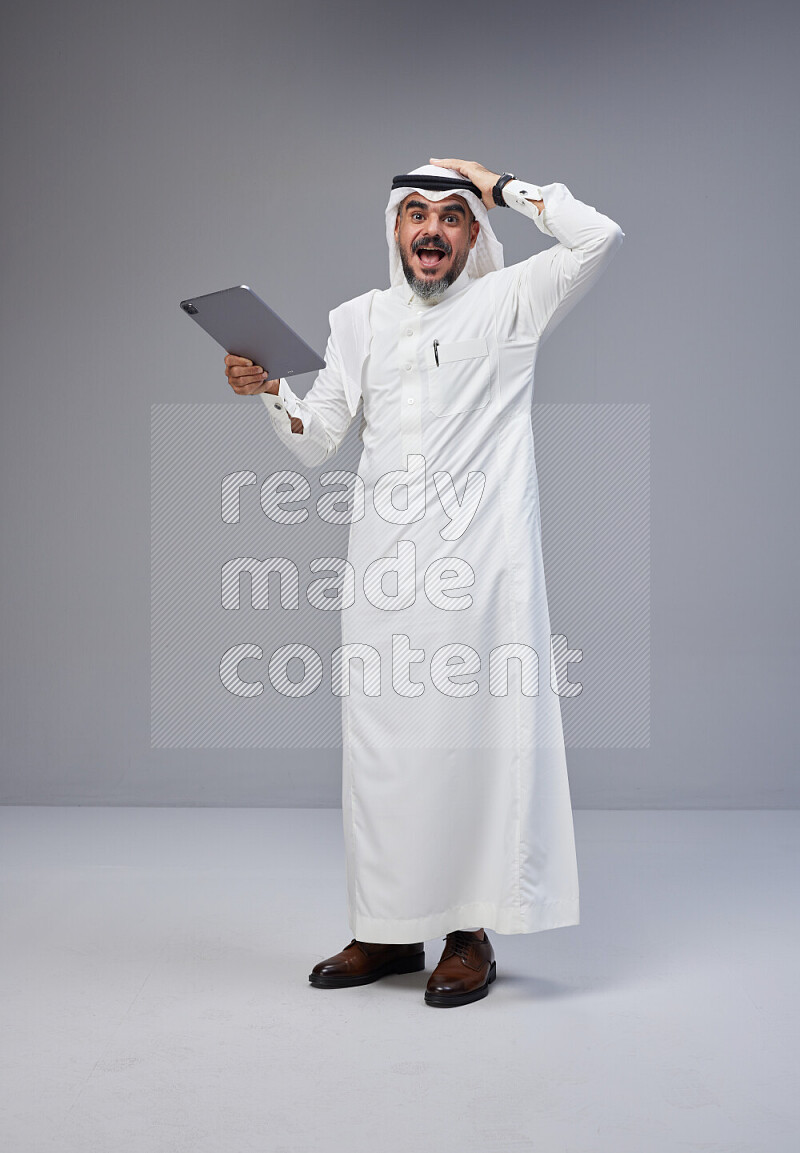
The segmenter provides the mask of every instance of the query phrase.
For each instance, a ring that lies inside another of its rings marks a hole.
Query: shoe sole
[[[320,988],[338,988],[359,986],[371,983],[389,975],[417,972],[425,968],[425,960],[424,953],[403,958],[387,963],[382,967],[362,976],[353,977],[319,974],[313,973],[309,974],[309,980],[312,986]]]
[[[496,962],[492,960],[486,982],[474,990],[457,994],[449,994],[433,993],[426,991],[424,999],[426,1004],[435,1007],[449,1007],[467,1004],[487,996],[489,991],[489,986],[496,978]]]

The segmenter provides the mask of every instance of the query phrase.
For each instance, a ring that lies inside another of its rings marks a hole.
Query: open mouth
[[[426,269],[436,269],[445,259],[445,253],[438,249],[420,247],[416,254],[422,267]]]

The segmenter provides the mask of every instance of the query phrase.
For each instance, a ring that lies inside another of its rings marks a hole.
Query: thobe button
[[[406,331],[406,335],[408,336],[412,336],[414,330],[411,328],[407,328]]]
[[[411,363],[406,363],[404,366],[405,371],[411,371],[412,367]]]
[[[274,407],[279,410],[283,407],[278,403],[274,403]]]
[[[407,398],[407,404],[413,404],[414,402],[414,398],[412,397]]]

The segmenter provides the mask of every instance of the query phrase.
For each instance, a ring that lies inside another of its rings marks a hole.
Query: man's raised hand
[[[261,366],[255,365],[251,360],[231,354],[227,354],[224,359],[227,379],[233,390],[239,395],[250,395],[265,392],[277,394],[279,387],[279,379],[268,379],[268,374]]]
[[[449,158],[430,158],[429,162],[438,166],[455,170],[467,179],[472,181],[481,191],[483,203],[488,210],[496,206],[491,191],[502,174],[492,172],[478,162]]]

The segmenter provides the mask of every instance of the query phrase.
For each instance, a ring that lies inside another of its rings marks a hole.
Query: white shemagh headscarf
[[[466,188],[439,191],[418,189],[412,186],[392,189],[386,211],[386,225],[390,262],[390,281],[392,286],[407,284],[403,269],[398,245],[395,239],[394,232],[398,205],[414,190],[429,200],[436,201],[455,195],[462,197],[469,205],[480,225],[480,231],[474,247],[470,250],[466,265],[462,274],[474,279],[504,267],[503,247],[496,237],[489,222],[488,211],[480,198]],[[459,172],[434,165],[424,165],[413,170],[408,175],[437,176],[464,179]]]

